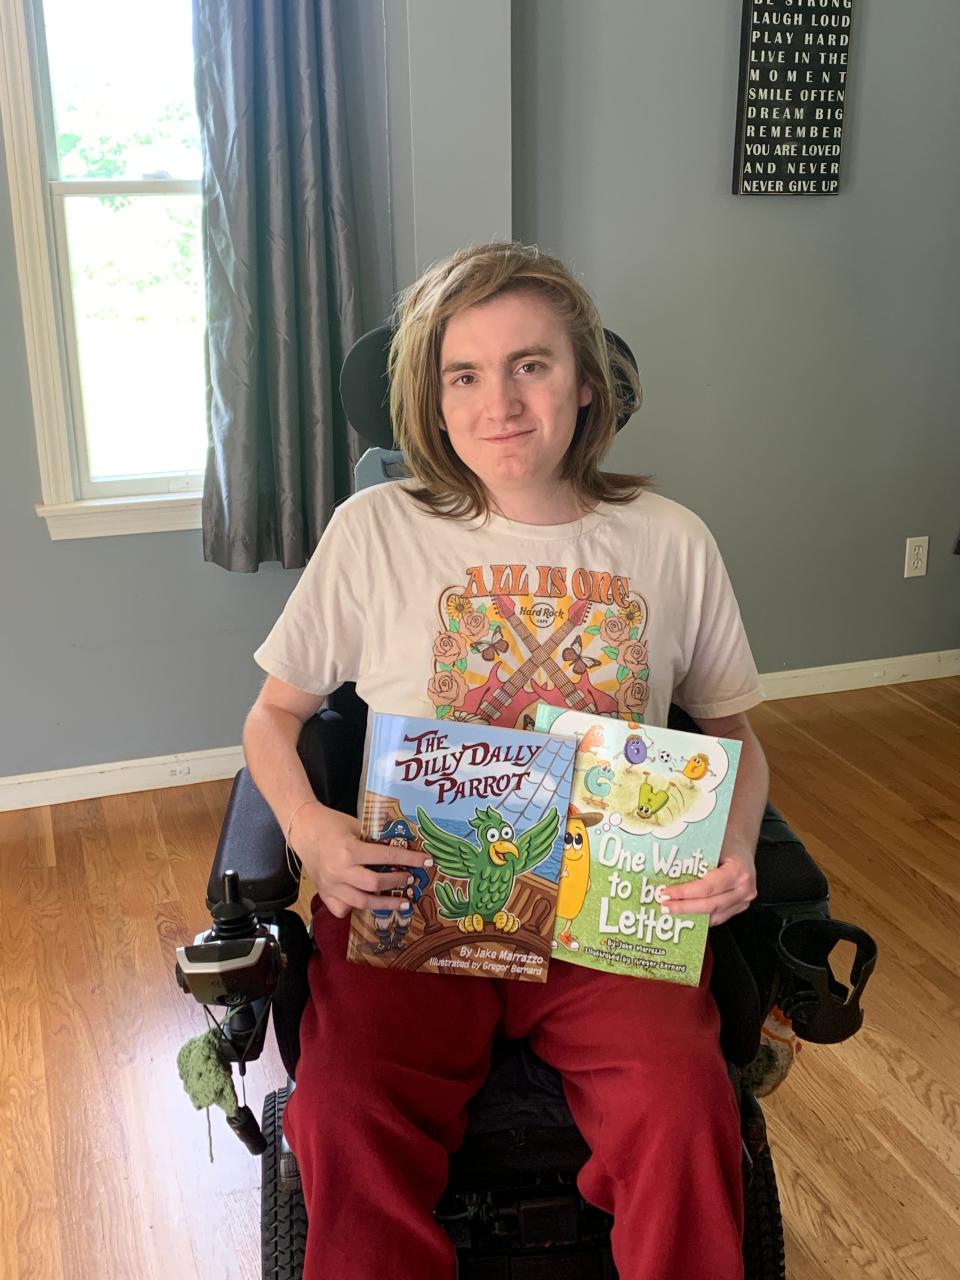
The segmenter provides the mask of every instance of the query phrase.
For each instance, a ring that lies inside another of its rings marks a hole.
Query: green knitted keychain
[[[209,1108],[215,1104],[222,1108],[228,1118],[237,1115],[238,1102],[229,1064],[219,1052],[219,1029],[211,1028],[202,1034],[188,1041],[180,1050],[177,1057],[177,1067],[186,1092],[196,1109],[206,1108],[207,1114],[208,1136],[211,1164],[213,1155]]]

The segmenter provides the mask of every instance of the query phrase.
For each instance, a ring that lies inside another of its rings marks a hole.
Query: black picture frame
[[[835,195],[839,193],[843,123],[855,0],[743,0],[739,86],[732,190],[734,195]]]

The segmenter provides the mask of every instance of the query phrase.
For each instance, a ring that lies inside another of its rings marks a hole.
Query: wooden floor
[[[213,783],[0,815],[0,1275],[5,1280],[181,1280],[259,1277],[258,1165],[213,1112],[214,1166],[208,1163],[206,1118],[192,1109],[176,1076],[175,1057],[181,1043],[204,1028],[202,1010],[178,991],[172,975],[175,946],[206,926],[203,892],[229,784]],[[865,1028],[852,1040],[832,1048],[807,1044],[785,1085],[765,1103],[783,1203],[790,1280],[952,1280],[960,1268],[960,678],[768,703],[751,715],[772,764],[772,796],[831,880],[833,914],[865,926],[879,942],[880,962],[865,996]],[[254,1109],[283,1076],[273,1047],[249,1072],[247,1098]]]

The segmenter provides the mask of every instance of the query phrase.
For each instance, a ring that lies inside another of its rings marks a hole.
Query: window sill
[[[36,504],[37,514],[46,520],[51,540],[73,539],[193,529],[201,528],[201,493],[195,492],[186,494],[152,495],[136,498],[104,498],[56,504]]]

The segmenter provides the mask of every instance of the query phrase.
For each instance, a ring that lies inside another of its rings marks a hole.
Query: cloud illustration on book
[[[603,789],[602,798],[610,809],[615,810],[624,829],[636,834],[656,833],[662,839],[677,839],[692,825],[709,817],[715,809],[717,792],[729,772],[729,761],[721,740],[704,736],[698,740],[698,750],[686,757],[663,750],[648,750],[648,743],[637,734],[630,734],[619,749],[608,752],[610,764],[618,775],[610,788]],[[596,765],[589,755],[584,762],[578,755],[574,776],[596,800]],[[563,712],[552,721],[550,732],[577,734],[577,712]],[[642,762],[637,742],[643,741]],[[584,778],[583,766],[586,762],[590,771]]]

